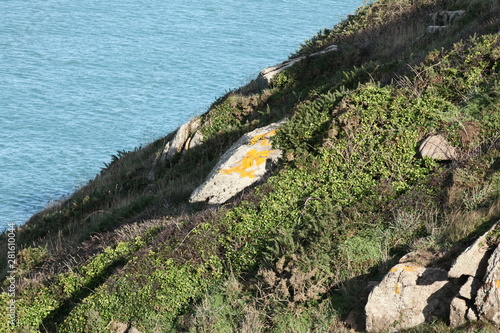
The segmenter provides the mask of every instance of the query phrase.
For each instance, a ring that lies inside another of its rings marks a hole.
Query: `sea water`
[[[63,198],[95,176],[116,151],[130,150],[167,134],[192,117],[204,112],[213,101],[230,89],[239,87],[255,77],[261,69],[283,61],[304,41],[322,29],[332,27],[364,2],[360,0],[203,0],[1,0],[0,5],[0,230],[10,223],[22,224],[34,213],[52,202]]]

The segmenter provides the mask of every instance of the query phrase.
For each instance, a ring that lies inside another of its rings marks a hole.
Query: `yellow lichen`
[[[261,144],[260,145],[264,147],[266,146],[270,146],[269,140],[265,139],[263,140],[261,140]]]
[[[404,266],[402,267],[395,267],[390,270],[390,272],[394,272],[398,270],[399,269],[403,269],[401,270],[409,272],[413,272],[420,267],[416,266]]]
[[[250,171],[246,170],[255,165],[256,166],[263,164],[266,160],[266,158],[270,155],[270,151],[261,151],[259,152],[255,149],[253,149],[246,153],[246,154],[238,165],[234,167],[227,169],[223,169],[219,170],[219,173],[227,175],[233,173],[239,173],[241,177],[246,177],[253,178],[255,177],[253,169]]]
[[[500,280],[496,280],[496,286],[499,290],[500,288]]]
[[[254,136],[251,140],[250,139],[249,145],[253,145],[257,143],[259,141],[266,137],[271,137],[275,135],[277,130],[278,129],[275,129],[271,131],[263,134]]]
[[[398,294],[400,293],[399,284],[400,283],[396,283],[395,288],[395,293]]]

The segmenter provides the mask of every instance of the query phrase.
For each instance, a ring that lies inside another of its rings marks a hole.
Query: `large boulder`
[[[446,161],[447,160],[452,160],[457,157],[457,153],[455,148],[449,144],[447,140],[443,136],[439,135],[433,135],[428,137],[424,140],[420,146],[419,150],[421,157],[428,157],[433,159]]]
[[[371,332],[380,332],[388,330],[395,331],[399,329],[410,328],[431,320],[434,316],[442,316],[448,313],[451,300],[456,293],[447,279],[447,271],[439,268],[427,268],[412,264],[405,263],[396,265],[373,290],[370,294],[365,308],[366,318],[366,331]]]
[[[500,245],[498,245],[491,256],[488,261],[487,271],[484,278],[482,287],[478,290],[475,304],[478,310],[480,317],[489,321],[499,328],[500,328]]]
[[[273,148],[270,139],[276,132],[278,128],[285,121],[283,120],[267,126],[259,128],[244,135],[225,152],[211,172],[204,183],[197,188],[192,194],[190,198],[190,202],[202,202],[207,201],[211,204],[222,204],[246,188],[259,181],[265,175],[269,168],[269,163],[275,162],[282,154],[281,150]]]

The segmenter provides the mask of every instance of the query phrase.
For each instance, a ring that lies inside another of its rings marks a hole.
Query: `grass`
[[[18,332],[109,332],[110,322],[122,322],[146,332],[162,331],[215,332],[348,332],[351,325],[362,329],[364,286],[371,280],[380,279],[403,254],[413,251],[422,263],[431,263],[460,250],[500,218],[500,155],[499,70],[500,46],[498,34],[500,10],[496,1],[383,0],[364,6],[333,29],[324,30],[303,45],[294,56],[308,55],[334,43],[339,45],[340,51],[306,59],[278,75],[268,90],[251,95],[235,89],[216,101],[201,118],[204,144],[164,162],[160,156],[173,133],[133,152],[119,152],[97,177],[67,199],[39,213],[18,230]],[[283,149],[285,158],[263,183],[244,192],[236,199],[220,207],[187,203],[190,193],[203,181],[224,151],[245,132],[285,117],[290,118],[273,140]],[[428,135],[437,133],[444,135],[459,151],[459,158],[450,162],[439,162],[417,156],[418,143]],[[425,28],[433,11],[466,9],[466,15],[444,35],[425,35]],[[407,332],[488,332],[489,326],[481,323],[453,331],[440,321]],[[8,300],[3,293],[0,300],[4,306]],[[7,267],[0,266],[4,278]]]

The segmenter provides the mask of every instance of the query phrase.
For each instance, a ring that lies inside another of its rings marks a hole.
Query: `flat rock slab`
[[[282,151],[278,149],[273,148],[269,138],[275,135],[278,127],[285,122],[283,120],[264,127],[259,128],[244,135],[224,153],[217,164],[211,172],[204,183],[197,188],[192,194],[190,198],[190,202],[202,202],[207,201],[211,204],[221,204],[227,201],[246,188],[262,179],[268,170],[268,163],[275,162],[282,156]]]
[[[428,321],[434,316],[440,316],[449,311],[449,304],[455,293],[448,288],[447,271],[439,268],[427,268],[412,264],[406,263],[395,265],[379,284],[370,294],[365,308],[366,316],[366,328],[367,332],[395,331],[401,329],[414,327]]]

